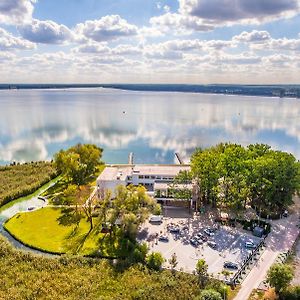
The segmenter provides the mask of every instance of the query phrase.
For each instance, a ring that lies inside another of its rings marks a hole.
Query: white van
[[[153,215],[149,218],[149,222],[152,223],[162,223],[163,217],[162,215]]]

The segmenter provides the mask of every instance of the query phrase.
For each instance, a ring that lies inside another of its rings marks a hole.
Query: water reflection
[[[173,162],[175,150],[187,160],[195,147],[205,147],[226,141],[237,142],[245,145],[258,142],[268,143],[275,148],[291,152],[300,158],[299,144],[300,138],[300,102],[296,99],[284,99],[195,94],[146,92],[135,92],[99,89],[83,89],[79,90],[36,90],[0,91],[0,164],[15,160],[20,161],[49,159],[59,149],[68,147],[78,142],[89,142],[97,144],[105,149],[104,160],[111,163],[126,162],[129,151],[135,152],[135,162],[151,162],[168,163]]]

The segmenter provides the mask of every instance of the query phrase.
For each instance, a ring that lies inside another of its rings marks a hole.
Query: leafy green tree
[[[146,260],[147,266],[151,269],[158,271],[160,270],[164,261],[164,259],[161,253],[157,252],[153,252],[148,255],[147,254]]]
[[[207,282],[208,276],[208,271],[207,273],[208,267],[208,265],[207,265],[205,260],[203,259],[199,259],[196,265],[196,272],[198,276],[199,282],[200,287],[202,288],[204,287],[206,282]]]
[[[293,203],[292,196],[300,190],[300,164],[293,155],[285,152],[271,150],[270,146],[261,144],[251,145],[245,148],[240,145],[234,144],[220,144],[205,150],[200,149],[195,151],[191,159],[191,170],[194,178],[198,183],[198,188],[200,192],[203,203],[228,208],[238,212],[249,204],[257,208],[258,211],[279,213]]]
[[[293,271],[291,267],[287,265],[283,264],[274,264],[269,270],[267,274],[267,280],[271,286],[275,288],[275,292],[278,294],[282,293],[288,286],[293,278]]]
[[[191,208],[192,190],[191,186],[192,180],[192,176],[191,172],[187,171],[180,171],[174,179],[174,182],[171,184],[169,192],[173,194],[174,199],[182,200],[187,202],[190,210]]]
[[[195,299],[204,300],[222,300],[222,297],[220,293],[212,289],[204,289],[206,290],[202,290],[199,297]]]
[[[95,145],[87,144],[79,144],[73,147],[72,147],[67,150],[61,150],[55,154],[54,158],[54,162],[56,167],[58,171],[66,176],[69,180],[75,184],[79,185],[83,184],[86,179],[94,172],[97,166],[101,163],[102,149],[101,149]]]
[[[176,253],[173,253],[171,257],[168,261],[171,267],[171,269],[173,272],[178,264]]]
[[[125,237],[134,240],[136,236],[138,228],[146,220],[156,207],[158,205],[154,199],[147,195],[146,190],[143,186],[130,186],[126,187],[121,185],[116,188],[115,194],[115,198],[111,199],[110,206],[108,213],[108,220],[114,229],[114,225],[117,221],[119,223],[123,231]]]

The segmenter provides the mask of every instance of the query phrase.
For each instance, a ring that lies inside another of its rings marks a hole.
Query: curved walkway
[[[21,243],[12,236],[4,229],[3,224],[9,219],[19,212],[28,212],[30,207],[34,207],[34,210],[40,209],[48,205],[48,200],[44,201],[37,198],[41,194],[51,186],[55,184],[55,181],[49,185],[47,184],[40,190],[39,195],[35,195],[30,198],[22,200],[16,200],[9,203],[1,208],[0,213],[0,234],[6,238],[13,246],[19,249],[28,251],[45,256],[53,256],[53,255],[45,253],[41,251],[36,250],[26,246]]]

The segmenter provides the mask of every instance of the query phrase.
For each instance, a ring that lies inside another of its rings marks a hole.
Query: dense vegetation
[[[52,163],[48,162],[32,162],[34,163],[16,164],[18,165],[4,166],[0,167],[0,206],[5,204],[12,200],[16,199],[20,197],[28,195],[36,191],[40,187],[52,179],[57,176],[57,172]]]
[[[55,154],[54,158],[54,162],[57,169],[60,172],[71,182],[77,185],[81,185],[85,183],[86,179],[94,173],[98,165],[101,163],[102,149],[92,144],[78,144],[66,150],[61,150]]]
[[[245,147],[235,144],[220,144],[205,150],[199,149],[192,155],[191,162],[192,175],[198,181],[201,203],[217,206],[226,207],[237,211],[242,209],[249,205],[266,215],[274,213],[281,214],[292,202],[292,196],[299,191],[300,175],[300,164],[293,155],[285,152],[271,150],[268,145],[258,144]]]
[[[169,271],[163,271],[159,272],[151,271],[140,265],[131,266],[126,269],[121,269],[117,266],[112,266],[109,261],[83,258],[78,257],[74,258],[63,257],[59,258],[52,258],[38,257],[18,251],[14,250],[1,238],[0,241],[0,267],[1,271],[0,282],[0,300],[12,299],[16,300],[21,299],[41,299],[45,300],[50,299],[63,300],[86,299],[107,299],[111,300],[136,299],[157,299],[161,300],[168,299],[193,299],[198,295],[200,291],[197,284],[197,277],[189,274],[181,273],[172,273]]]

